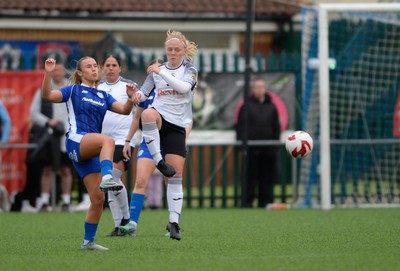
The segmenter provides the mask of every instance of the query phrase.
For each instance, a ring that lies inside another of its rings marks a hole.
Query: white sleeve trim
[[[138,91],[138,92],[140,95],[140,102],[145,102],[143,101],[147,100],[148,97],[141,91]]]

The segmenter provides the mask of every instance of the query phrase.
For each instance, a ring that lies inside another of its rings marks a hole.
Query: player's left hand
[[[157,62],[151,65],[147,68],[147,74],[149,74],[153,72],[157,73],[158,74],[160,72],[161,68],[159,66],[161,65]]]
[[[135,92],[135,93],[132,97],[131,99],[133,103],[137,105],[138,104],[140,103],[141,96],[139,92]]]
[[[129,98],[132,98],[137,91],[136,86],[136,85],[132,83],[128,83],[126,86],[126,92]]]
[[[135,84],[130,83],[126,85],[126,92],[131,101],[135,104],[138,104],[140,101],[140,95],[137,91],[137,88]]]

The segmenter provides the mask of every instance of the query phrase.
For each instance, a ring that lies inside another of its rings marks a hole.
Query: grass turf
[[[251,209],[184,209],[182,217],[183,239],[179,241],[172,240],[164,236],[168,214],[167,210],[143,211],[138,230],[138,236],[134,238],[126,237],[109,238],[104,236],[114,228],[110,212],[104,212],[96,237],[96,242],[109,248],[111,251],[83,251],[79,250],[83,235],[83,224],[85,213],[42,213],[36,214],[4,213],[0,214],[0,270],[156,270],[168,271],[189,270],[299,270],[400,270],[400,209],[392,209],[336,209],[329,211],[309,209],[271,210]]]

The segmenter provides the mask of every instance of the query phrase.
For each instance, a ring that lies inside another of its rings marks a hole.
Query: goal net
[[[301,127],[313,136],[316,143],[312,156],[301,160],[299,179],[301,185],[304,189],[301,200],[305,206],[321,205],[322,209],[329,209],[333,206],[399,206],[400,158],[400,4],[349,4],[343,5],[328,4],[317,7],[302,7],[302,108]]]

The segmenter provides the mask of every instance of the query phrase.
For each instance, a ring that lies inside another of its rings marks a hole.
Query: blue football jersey
[[[114,102],[116,102],[115,98],[103,91],[83,85],[74,84],[66,86],[60,89],[63,95],[62,102],[65,102],[67,107],[69,118],[69,128],[68,135],[75,134],[97,133],[101,133],[103,120],[106,113],[111,107]]]

